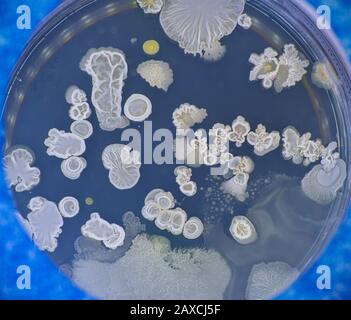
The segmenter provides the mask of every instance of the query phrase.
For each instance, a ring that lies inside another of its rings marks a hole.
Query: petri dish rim
[[[316,12],[311,6],[304,1],[248,0],[248,4],[253,6],[266,13],[273,8],[276,18],[281,25],[287,26],[287,32],[291,33],[294,39],[301,42],[301,46],[314,53],[316,60],[325,58],[330,62],[337,73],[341,83],[329,96],[334,108],[334,115],[337,126],[338,136],[342,158],[346,161],[348,169],[348,176],[342,193],[333,204],[330,209],[325,225],[319,236],[316,240],[312,248],[306,253],[305,258],[298,266],[298,269],[304,271],[308,270],[312,263],[318,259],[323,254],[323,250],[331,240],[350,209],[351,177],[350,169],[351,160],[350,149],[351,137],[348,129],[351,125],[351,111],[349,106],[351,106],[351,67],[345,52],[333,31],[329,30],[321,30],[317,28],[316,21],[317,17]]]

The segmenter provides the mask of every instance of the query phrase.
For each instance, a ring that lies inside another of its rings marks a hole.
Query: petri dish
[[[215,123],[228,123],[241,114],[254,126],[262,122],[267,128],[281,132],[290,125],[317,138],[325,145],[332,141],[337,141],[339,154],[349,168],[350,160],[350,139],[347,129],[350,125],[350,111],[348,107],[351,100],[350,68],[342,50],[332,33],[318,29],[311,9],[304,4],[269,0],[261,1],[247,1],[245,11],[252,19],[252,27],[248,30],[238,28],[221,40],[226,49],[222,59],[214,63],[184,53],[177,43],[168,38],[161,26],[157,15],[145,15],[135,1],[66,1],[47,18],[33,37],[19,60],[11,78],[2,118],[6,136],[5,155],[18,146],[26,146],[35,156],[34,164],[41,170],[40,183],[28,192],[13,192],[13,201],[24,219],[30,211],[27,207],[33,197],[43,197],[52,203],[57,203],[66,196],[74,196],[80,203],[80,213],[69,221],[64,219],[55,249],[47,253],[53,262],[84,290],[99,298],[121,299],[126,298],[194,298],[192,274],[199,277],[194,297],[228,299],[273,298],[293,283],[322,253],[344,217],[350,197],[350,175],[348,169],[346,180],[334,201],[327,205],[319,205],[307,198],[301,190],[301,180],[310,169],[284,160],[279,149],[263,157],[253,156],[251,147],[246,145],[232,151],[236,155],[250,155],[256,164],[248,186],[249,197],[243,203],[221,191],[221,180],[210,175],[207,167],[192,168],[198,191],[194,197],[185,197],[180,192],[173,173],[175,165],[142,164],[138,183],[129,190],[118,190],[111,185],[100,155],[106,147],[120,142],[123,128],[110,132],[101,130],[91,99],[92,84],[90,77],[79,68],[81,59],[91,48],[112,47],[124,52],[129,70],[123,87],[122,102],[135,93],[146,94],[154,104],[150,119],[154,130],[165,128],[174,131],[172,112],[182,103],[190,102],[206,109],[208,116],[198,127],[209,128]],[[60,170],[62,159],[48,156],[44,142],[51,128],[69,131],[72,120],[69,116],[69,105],[65,99],[66,90],[74,84],[85,91],[92,110],[89,120],[95,129],[93,135],[85,141],[86,149],[83,156],[87,164],[77,179],[67,179]],[[307,74],[298,85],[279,94],[263,89],[259,83],[249,82],[249,56],[269,46],[280,53],[288,42],[294,44],[310,63]],[[204,233],[193,241],[157,228],[152,222],[144,220],[141,213],[146,194],[157,187],[173,193],[178,205],[190,216],[198,217],[204,224]],[[94,209],[107,221],[124,226],[127,231],[125,245],[116,250],[107,249],[100,241],[82,238],[81,229],[93,212],[91,207],[84,204],[88,196],[94,199]],[[139,76],[137,69],[139,64],[151,59],[143,50],[143,42],[154,38],[160,46],[159,52],[151,58],[167,62],[172,69],[174,79],[167,92],[152,87]],[[232,238],[229,229],[233,216],[246,215],[256,228],[257,239],[254,243],[243,246]],[[339,80],[332,90],[323,90],[315,86],[311,79],[312,64],[317,61],[327,61],[336,73]],[[197,256],[207,269],[200,278],[197,263],[183,256],[177,248]],[[133,241],[150,249],[154,267],[146,274],[144,270],[151,265],[142,251],[133,246]],[[129,128],[139,129],[144,135],[149,129],[146,124],[131,123]],[[259,297],[252,284],[256,281],[264,283],[265,290]],[[178,279],[183,279],[175,290],[163,291]],[[104,288],[88,281],[91,277],[101,279]],[[276,280],[268,283],[262,280],[267,274]],[[114,277],[112,282],[103,276],[108,273]],[[212,271],[219,268],[223,271],[220,276]],[[183,262],[178,272],[171,271]],[[128,284],[122,278],[135,281]]]

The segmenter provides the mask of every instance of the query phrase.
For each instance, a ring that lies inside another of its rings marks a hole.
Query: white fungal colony
[[[209,142],[207,158],[209,158],[204,161],[206,162],[208,166],[214,160],[213,156],[217,157],[215,163],[219,162],[218,161],[218,157],[220,157],[222,153],[227,153],[227,152],[229,148],[229,133],[230,133],[232,129],[230,126],[226,126],[223,124],[217,123],[210,129],[209,136]]]
[[[193,126],[193,125],[202,123],[207,116],[207,112],[206,109],[197,107],[188,103],[184,103],[174,110],[172,117],[173,117],[173,123],[177,129],[188,129]]]
[[[332,170],[336,165],[336,161],[340,158],[340,153],[335,151],[338,147],[337,143],[334,141],[330,143],[329,144],[329,145],[325,148],[322,150],[321,155],[322,158],[321,163],[323,167],[324,170],[328,172]]]
[[[278,54],[276,51],[271,48],[266,48],[263,53],[259,55],[255,53],[251,54],[249,61],[252,64],[254,64],[254,67],[250,73],[249,81],[262,80],[263,88],[268,89],[272,87],[273,83],[277,76],[279,67]]]
[[[75,180],[79,178],[83,170],[87,167],[87,163],[85,159],[82,157],[80,157],[73,156],[69,158],[62,161],[61,166],[61,170],[64,176],[68,178],[68,179]]]
[[[274,262],[266,263],[262,262],[262,263],[254,265],[251,271],[248,282],[246,292],[246,300],[268,300],[274,297],[289,286],[299,275],[298,270],[292,267],[284,262]]]
[[[315,62],[313,66],[312,75],[311,73],[312,82],[318,87],[326,90],[330,90],[334,88],[336,85],[338,81],[335,72],[332,67],[328,62]]]
[[[183,235],[186,239],[190,239],[191,240],[196,239],[201,236],[204,230],[204,227],[202,222],[199,218],[195,217],[191,217],[185,224],[183,230]]]
[[[247,30],[248,29],[250,29],[252,25],[252,21],[251,17],[246,14],[241,14],[238,19],[238,25],[243,28]]]
[[[174,174],[176,177],[176,181],[178,185],[181,185],[190,181],[191,179],[192,173],[192,169],[185,166],[179,166],[174,169]]]
[[[250,145],[254,146],[254,153],[259,156],[263,156],[274,150],[279,147],[280,141],[280,133],[276,131],[271,131],[273,132],[268,133],[265,126],[261,124],[259,124],[256,129],[255,132],[249,132],[247,136],[247,141]]]
[[[91,110],[89,104],[86,102],[82,102],[84,103],[72,105],[69,110],[69,117],[73,120],[75,121],[80,120],[84,120],[90,117],[91,113]]]
[[[71,86],[66,90],[65,97],[66,101],[68,104],[77,105],[87,102],[87,97],[85,91],[74,85],[72,86]]]
[[[59,210],[54,202],[49,201],[42,197],[33,197],[30,201],[27,207],[31,211],[27,217],[30,228],[33,235],[33,240],[40,250],[46,250],[50,252],[54,252],[57,247],[58,243],[57,239],[62,232],[63,220]]]
[[[68,197],[64,197],[59,203],[58,206],[59,210],[63,217],[68,218],[72,218],[78,214],[80,209],[78,200],[75,198],[71,196],[66,196]]]
[[[205,50],[202,57],[205,61],[212,62],[216,62],[222,59],[224,56],[226,52],[226,46],[221,44],[219,41],[215,41],[213,44]]]
[[[174,235],[178,235],[182,234],[183,230],[183,228],[187,219],[187,215],[185,211],[180,208],[174,208],[176,209],[168,210],[162,210],[155,220],[155,225],[161,230],[166,230],[173,234]]]
[[[289,44],[284,46],[284,52],[279,58],[279,70],[277,76],[274,83],[274,87],[276,92],[280,93],[284,88],[288,88],[296,85],[296,83],[301,81],[303,77],[307,72],[305,69],[309,66],[309,61],[299,52],[297,50],[293,44]]]
[[[194,196],[197,192],[197,186],[196,182],[192,181],[191,182],[192,171],[191,169],[184,166],[180,166],[175,169],[174,173],[176,177],[176,181],[179,186],[181,192],[185,195],[189,197],[190,197]]]
[[[154,194],[153,198],[150,200],[154,200],[158,205],[161,210],[166,210],[171,209],[173,208],[175,204],[175,200],[173,196],[170,192],[166,192],[162,191]],[[150,197],[151,197],[150,193],[149,196]]]
[[[4,158],[4,163],[7,181],[9,186],[15,186],[15,191],[18,192],[28,191],[40,183],[40,171],[38,168],[30,166],[34,163],[34,158],[32,153],[29,149],[20,147],[16,147],[9,151]]]
[[[47,153],[50,156],[55,156],[62,159],[66,159],[72,156],[78,156],[82,155],[85,151],[86,147],[84,140],[75,134],[54,128],[49,130],[48,137],[44,142],[45,146],[48,146]]]
[[[89,121],[85,120],[77,120],[73,122],[72,123],[70,127],[71,132],[84,140],[89,138],[92,135],[93,131],[93,127],[91,123]]]
[[[278,59],[278,53],[271,48],[266,48],[262,54],[251,54],[249,61],[255,66],[250,73],[249,81],[262,80],[264,88],[269,89],[274,85],[276,92],[280,93],[284,88],[288,88],[296,85],[297,82],[300,82],[307,71],[305,70],[309,65],[309,61],[297,50],[293,44],[284,45],[284,52]]]
[[[194,121],[183,116],[182,121],[174,121],[179,130],[177,132],[177,137],[175,141],[175,154],[176,158],[179,162],[183,162],[188,165],[197,167],[203,164],[207,166],[213,166],[217,164],[226,165],[235,157],[229,151],[231,142],[235,143],[236,147],[241,147],[247,139],[249,144],[254,145],[254,151],[256,155],[262,156],[276,149],[280,143],[280,135],[278,131],[267,132],[265,127],[260,123],[254,132],[250,131],[251,127],[249,123],[244,117],[239,115],[233,121],[231,126],[220,123],[216,123],[209,131],[209,136],[207,139],[206,131],[202,129],[197,130],[194,132],[186,127]]]
[[[127,118],[132,121],[141,122],[145,120],[151,115],[152,111],[152,104],[149,98],[144,95],[140,94],[132,94],[127,100],[125,103],[124,108],[124,113]]]
[[[120,226],[116,224],[111,224],[113,231],[113,232],[112,236],[104,240],[103,239],[103,244],[108,248],[114,250],[121,246],[123,246],[125,237],[125,233],[124,229]]]
[[[111,237],[113,233],[113,229],[110,223],[103,219],[102,219],[98,213],[92,213],[89,220],[81,227],[81,232],[83,236],[99,241],[102,241],[107,239]]]
[[[90,108],[87,102],[87,98],[85,92],[76,86],[72,86],[67,89],[65,97],[67,102],[72,104],[69,114],[70,118],[74,120],[69,128],[71,132],[67,132],[54,128],[49,130],[48,137],[43,143],[48,147],[47,154],[51,156],[55,156],[59,158],[64,159],[61,163],[61,170],[64,176],[70,179],[74,180],[79,178],[83,170],[86,168],[87,164],[86,160],[80,156],[86,151],[86,145],[84,140],[89,138],[93,132],[93,126],[89,121],[85,120],[90,116],[91,112]]]
[[[187,214],[183,209],[179,208],[175,208],[175,209],[171,211],[171,217],[170,222],[167,229],[174,235],[178,235],[182,234],[183,230],[184,227],[187,220]]]
[[[140,160],[140,151],[134,150],[129,146],[121,144],[111,144],[105,148],[102,154],[102,159],[104,167],[109,171],[109,180],[112,185],[116,188],[121,190],[133,188],[138,182],[140,177],[140,169],[141,165]]]
[[[91,113],[91,110],[89,105],[87,102],[87,97],[85,91],[84,91],[76,86],[70,86],[66,91],[65,97],[67,102],[67,103],[71,104],[71,106],[69,110],[69,115],[71,119],[75,121],[78,120],[84,120],[90,117]]]
[[[81,227],[81,232],[83,236],[99,241],[102,241],[105,246],[110,249],[115,249],[118,247],[123,245],[125,237],[125,233],[124,229],[120,226],[116,224],[111,224],[105,220],[101,218],[98,213],[92,213],[89,220]]]
[[[229,230],[233,238],[239,243],[243,245],[251,244],[257,240],[257,234],[254,226],[250,220],[244,216],[235,216],[232,220],[232,222]]]
[[[168,211],[174,208],[175,202],[173,195],[169,192],[165,192],[164,190],[160,189],[154,189],[148,193],[145,199],[145,204],[143,207],[141,212],[144,218],[150,221],[154,221],[161,213],[163,211]]]
[[[141,9],[143,9],[144,13],[149,14],[156,14],[160,12],[163,5],[163,0],[137,0],[137,2]]]
[[[254,169],[254,164],[252,160],[248,157],[242,157],[238,156],[240,157],[235,157],[228,162],[228,168],[233,171],[234,176],[229,180],[225,181],[221,184],[221,188],[223,192],[230,194],[234,197],[239,201],[244,202],[248,196],[247,189],[249,178],[250,173],[252,173]]]
[[[328,167],[328,171],[321,165],[315,165],[312,169],[303,179],[301,183],[302,189],[307,196],[312,200],[322,205],[330,203],[336,199],[338,191],[342,188],[345,181],[347,175],[346,166],[345,162],[339,158],[334,161],[334,168]]]
[[[211,152],[212,151],[207,151],[204,155],[203,161],[205,166],[213,166],[217,164],[218,164],[218,158],[216,154]]]
[[[254,164],[251,158],[250,158],[246,156],[240,157],[242,156],[237,156],[235,157],[229,161],[228,166],[233,172],[234,176],[237,176],[241,174],[248,175],[252,173],[254,169]]]
[[[231,279],[231,270],[221,255],[213,249],[208,250],[195,248],[189,249],[176,249],[172,250],[169,240],[163,237],[141,234],[136,237],[127,252],[120,258],[113,262],[102,262],[92,259],[76,259],[73,263],[72,278],[75,283],[91,294],[99,298],[116,300],[133,299],[151,300],[166,299],[223,299],[224,292]]]
[[[173,72],[168,63],[163,61],[157,60],[149,60],[140,64],[137,68],[137,72],[151,87],[155,87],[163,90],[167,92],[169,87],[173,82]]]
[[[179,188],[182,193],[187,196],[190,197],[194,196],[197,192],[197,186],[196,182],[192,181],[188,181],[190,182],[185,183],[179,186],[181,187]]]
[[[155,196],[161,192],[165,192],[162,189],[158,188],[151,190],[147,195],[146,194],[145,201],[155,200]],[[175,201],[172,194],[171,193],[167,193],[167,198],[171,199],[172,204]],[[167,200],[163,205],[164,208],[167,207],[166,202],[167,204]],[[161,198],[165,198],[163,196],[159,195],[157,198],[157,199]]]
[[[250,124],[246,121],[244,117],[240,116],[239,116],[233,121],[232,126],[232,130],[228,133],[228,137],[229,141],[234,142],[236,142],[235,143],[237,147],[241,147],[244,142],[245,142],[246,138],[246,137],[250,131]]]
[[[160,23],[167,36],[178,43],[185,53],[203,56],[207,50],[211,50],[223,37],[231,34],[237,25],[238,19],[244,10],[245,0],[219,0],[215,1],[211,0],[172,0],[165,2],[160,14]]]
[[[187,221],[188,217],[186,212],[179,207],[175,208],[175,200],[172,194],[161,189],[154,189],[148,193],[145,199],[145,203],[141,211],[143,217],[150,221],[155,221],[155,225],[161,230],[166,230],[174,235],[179,235],[183,233],[185,238],[190,233],[188,239],[194,239],[198,237],[202,234],[203,228],[202,222],[198,223],[199,219],[197,218],[191,218]],[[178,167],[174,172],[185,172],[189,168],[183,167]],[[193,223],[197,223],[197,228],[195,231],[194,228]],[[188,224],[187,231],[184,231],[184,227]],[[191,235],[192,233],[196,232],[196,235]]]
[[[167,210],[162,210],[156,218],[155,221],[155,225],[161,230],[166,230],[169,228],[172,215],[172,212]]]
[[[167,230],[171,233],[173,230],[171,220],[172,222],[173,211],[176,212],[174,208],[175,206],[175,201],[173,196],[170,192],[166,192],[161,189],[155,189],[150,192],[146,197],[144,206],[142,209],[142,214],[146,219],[151,221],[155,221],[155,225],[162,230]],[[184,215],[181,219],[178,218],[179,221],[185,220],[182,225],[177,226],[182,229],[187,217],[186,213],[183,211],[177,212],[177,215]],[[175,233],[178,234],[178,232]]]
[[[285,160],[289,160],[291,159],[294,164],[299,164],[303,163],[303,165],[307,166],[311,163],[313,163],[319,160],[323,152],[324,148],[320,140],[315,141],[311,140],[311,133],[306,133],[301,136],[297,129],[291,126],[289,126],[283,130],[282,136],[283,144],[283,149],[282,153]]]
[[[91,99],[94,106],[101,129],[108,131],[112,131],[118,128],[123,128],[129,125],[129,121],[126,117],[121,115],[121,111],[122,92],[124,84],[124,80],[127,78],[128,68],[124,53],[118,49],[112,48],[100,48],[98,49],[90,49],[81,60],[80,65],[81,70],[84,71],[92,77],[92,82],[93,86]]]

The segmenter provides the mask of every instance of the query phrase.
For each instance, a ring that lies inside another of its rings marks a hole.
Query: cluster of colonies
[[[175,235],[183,234],[184,237],[188,239],[196,239],[201,235],[204,229],[203,223],[199,218],[193,217],[189,218],[186,212],[182,209],[178,207],[175,208],[175,200],[172,194],[161,189],[154,189],[148,193],[145,199],[145,204],[141,211],[144,218],[150,221],[154,221],[157,227],[162,230],[166,230]]]

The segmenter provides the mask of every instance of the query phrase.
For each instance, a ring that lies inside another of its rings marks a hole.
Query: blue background
[[[3,174],[0,169],[0,299],[87,299],[91,298],[76,288],[62,275],[58,272],[56,267],[48,260],[47,256],[36,249],[17,223],[14,213],[14,209],[11,205],[11,198],[4,183]],[[349,213],[336,235],[322,256],[295,284],[279,297],[279,299],[351,299],[351,217]],[[0,6],[0,100],[2,105],[5,98],[7,82],[10,76],[11,71],[35,28],[41,20],[62,1],[56,0],[1,0]],[[349,0],[308,0],[312,5],[316,7],[322,4],[330,5],[332,12],[332,25],[350,59],[351,57],[351,4]],[[16,12],[17,7],[22,4],[28,5],[32,12],[32,30],[17,30],[16,21],[18,16]],[[317,275],[316,270],[319,265],[327,265],[331,268],[332,276],[331,280],[332,286],[330,290],[318,290],[316,286]],[[28,265],[31,270],[31,290],[18,290],[16,284],[18,276],[16,270],[19,265]],[[3,145],[4,135],[3,128],[0,128],[0,144]]]

